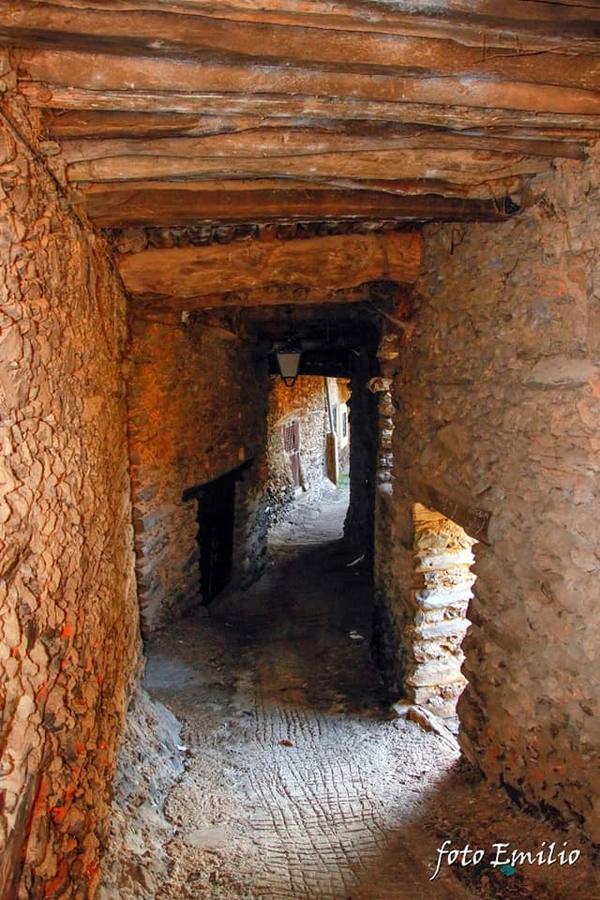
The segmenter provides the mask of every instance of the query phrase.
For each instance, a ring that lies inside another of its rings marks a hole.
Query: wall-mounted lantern
[[[286,343],[275,348],[275,354],[280,375],[285,384],[289,387],[293,386],[299,374],[302,352],[300,345],[289,339]]]

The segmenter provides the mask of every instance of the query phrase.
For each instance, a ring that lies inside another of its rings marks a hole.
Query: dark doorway
[[[198,510],[201,588],[204,603],[208,603],[222,591],[231,580],[232,570],[235,504],[235,478],[229,474],[207,485],[199,499]]]
[[[236,483],[251,464],[252,460],[206,484],[189,489],[183,495],[184,500],[197,499],[198,543],[202,602],[207,605],[231,582],[233,569],[236,496]]]

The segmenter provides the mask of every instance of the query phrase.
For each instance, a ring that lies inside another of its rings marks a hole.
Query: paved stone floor
[[[491,856],[493,841],[512,841],[514,846],[539,849],[541,840],[569,841],[569,847],[580,846],[570,833],[555,833],[547,825],[511,808],[505,795],[480,782],[443,739],[389,713],[369,651],[371,609],[369,575],[340,538],[346,498],[334,496],[319,510],[299,502],[290,521],[278,527],[273,537],[271,565],[260,583],[244,594],[223,598],[211,615],[185,620],[149,646],[145,684],[153,697],[167,706],[181,722],[185,770],[168,795],[165,808],[169,829],[164,866],[140,890],[118,889],[119,897],[208,898],[393,900],[464,898],[600,898],[588,850],[583,849],[583,863],[572,868],[525,866],[506,874],[485,864],[458,870],[447,868],[432,882],[437,848],[448,838],[459,848],[468,841]]]

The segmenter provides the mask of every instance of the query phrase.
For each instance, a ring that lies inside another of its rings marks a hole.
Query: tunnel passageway
[[[2,0],[0,15],[0,900],[446,900],[600,900],[599,436],[600,374],[600,3],[595,0],[418,0],[261,0]],[[494,861],[499,844],[517,855],[509,866]],[[434,879],[439,848],[454,851]],[[327,487],[350,482],[350,500]],[[574,862],[555,861],[567,844]]]
[[[481,872],[462,872],[471,878],[461,883],[449,869],[431,882],[437,849],[444,839],[491,841],[500,820],[504,834],[521,835],[524,826],[533,841],[538,824],[508,809],[506,799],[466,777],[456,751],[441,737],[391,713],[370,654],[371,590],[370,573],[342,538],[346,494],[331,491],[319,506],[300,500],[273,531],[270,563],[263,577],[250,591],[223,596],[209,615],[182,621],[150,643],[145,687],[182,720],[187,762],[185,771],[167,799],[166,812],[175,832],[167,847],[169,865],[155,896],[162,898],[353,898],[453,898],[517,896],[503,891],[502,874],[487,893],[480,882]],[[519,897],[560,896],[541,893],[539,881],[528,888],[519,875]]]

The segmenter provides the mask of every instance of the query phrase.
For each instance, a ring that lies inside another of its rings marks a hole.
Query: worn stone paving
[[[413,723],[390,715],[369,651],[371,609],[369,575],[340,539],[345,500],[342,496],[320,511],[299,503],[292,520],[276,529],[270,567],[261,582],[247,593],[224,598],[210,618],[200,616],[182,623],[150,646],[145,684],[155,698],[168,705],[182,722],[186,770],[169,795],[165,809],[173,834],[166,842],[167,863],[139,893],[122,890],[120,896],[152,896],[167,900],[201,898],[352,900],[497,897],[556,898],[599,896],[589,890],[591,874],[580,869],[553,886],[546,883],[547,871],[516,872],[512,880],[486,866],[461,871],[462,881],[448,867],[432,882],[437,847],[448,837],[461,847],[467,839],[486,847],[494,840],[537,841],[548,836],[548,828],[509,807],[507,800],[467,774],[454,751],[438,737]]]

